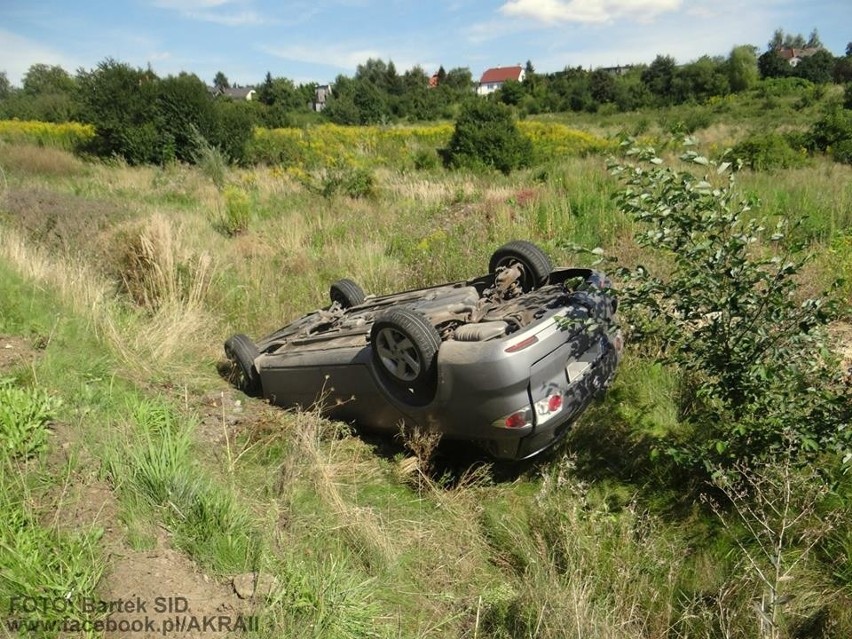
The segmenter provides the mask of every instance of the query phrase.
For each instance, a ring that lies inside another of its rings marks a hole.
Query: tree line
[[[252,101],[229,99],[226,91],[231,85],[222,71],[216,74],[211,87],[191,72],[159,78],[150,67],[144,70],[109,58],[90,70],[80,69],[73,76],[61,67],[34,63],[23,77],[21,88],[11,86],[5,73],[0,72],[0,118],[54,122],[77,121],[94,124],[98,134],[89,151],[99,155],[119,155],[134,163],[192,160],[199,136],[225,152],[232,161],[242,161],[245,145],[253,127],[301,126],[315,122],[360,125],[431,121],[457,118],[465,102],[474,99],[475,80],[468,68],[441,69],[432,77],[419,65],[400,73],[391,60],[370,59],[358,66],[353,77],[339,75],[331,85],[329,97],[322,110],[315,109],[316,83],[296,85],[292,80],[267,73]],[[523,82],[509,81],[486,99],[503,103],[520,115],[586,111],[626,112],[642,108],[705,102],[711,98],[746,91],[763,79],[795,77],[818,84],[852,82],[852,42],[848,45],[844,56],[836,57],[823,48],[815,30],[808,39],[777,30],[762,54],[751,45],[735,46],[727,57],[704,57],[680,66],[672,56],[658,55],[650,64],[591,70],[575,67],[551,73],[538,73],[529,61]],[[806,50],[795,67],[778,53],[784,48]]]

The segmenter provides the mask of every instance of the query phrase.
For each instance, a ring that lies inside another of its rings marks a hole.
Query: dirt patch
[[[198,570],[193,562],[181,553],[170,548],[167,536],[163,533],[158,540],[156,549],[144,551],[124,548],[113,553],[110,558],[108,571],[103,580],[101,596],[103,602],[113,602],[114,613],[108,618],[115,624],[115,630],[106,632],[105,637],[138,637],[142,639],[165,636],[183,638],[195,638],[226,635],[229,629],[240,623],[248,626],[254,622],[246,616],[246,604],[240,601],[231,584],[221,584]]]
[[[39,357],[39,350],[34,347],[31,341],[25,338],[17,336],[6,336],[0,335],[0,376],[16,368],[30,364]]]
[[[113,489],[106,481],[98,478],[97,463],[77,440],[74,429],[68,424],[55,424],[48,465],[58,473],[71,458],[75,469],[64,483],[51,491],[48,500],[56,505],[54,512],[46,516],[44,524],[66,531],[101,531],[100,548],[106,567],[98,589],[96,606],[105,613],[106,638],[135,637],[142,639],[165,636],[181,638],[195,638],[226,635],[229,628],[256,628],[256,618],[249,615],[255,602],[240,599],[231,580],[218,581],[203,573],[190,558],[172,547],[169,533],[163,527],[155,528],[154,548],[144,550],[133,549],[129,544],[120,516],[120,507]]]
[[[10,188],[3,202],[4,214],[14,226],[20,229],[36,242],[50,248],[75,253],[84,252],[88,254],[97,253],[99,238],[106,231],[132,215],[133,210],[127,206],[106,200],[94,199],[42,189]]]

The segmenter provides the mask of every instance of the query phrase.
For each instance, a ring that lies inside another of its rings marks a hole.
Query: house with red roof
[[[805,58],[813,55],[820,51],[822,47],[806,47],[802,48],[786,47],[779,47],[774,50],[781,58],[786,60],[790,66],[795,67]]]
[[[515,66],[488,68],[482,75],[477,87],[477,95],[487,95],[501,88],[504,83],[510,80],[519,82],[523,82],[525,75],[525,69],[520,65]]]

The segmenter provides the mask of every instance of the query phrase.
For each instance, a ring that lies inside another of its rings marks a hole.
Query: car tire
[[[371,329],[372,357],[374,365],[381,376],[394,385],[411,393],[418,399],[434,388],[437,372],[437,355],[441,341],[438,331],[424,315],[411,309],[403,308],[395,308],[383,313],[376,318]]]
[[[357,283],[350,279],[342,279],[335,282],[331,285],[329,293],[331,302],[336,302],[344,309],[362,304],[365,300],[365,294],[363,290]]]
[[[489,273],[496,273],[498,268],[511,266],[516,264],[520,266],[523,273],[521,287],[524,292],[528,292],[544,284],[549,277],[552,270],[552,264],[547,255],[536,245],[530,242],[522,240],[514,240],[497,249],[492,255],[489,262]]]
[[[226,340],[224,348],[227,357],[234,364],[234,383],[241,391],[250,396],[259,396],[262,391],[260,377],[254,363],[255,359],[259,356],[259,352],[253,341],[244,334],[235,334]]]

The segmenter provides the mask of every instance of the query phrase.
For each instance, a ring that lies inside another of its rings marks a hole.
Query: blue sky
[[[371,57],[392,60],[400,72],[418,64],[431,74],[442,64],[446,70],[468,66],[476,80],[486,68],[531,61],[538,72],[556,71],[568,66],[594,67],[649,62],[658,54],[672,55],[682,64],[705,54],[726,55],[735,44],[753,44],[763,50],[776,27],[806,36],[816,27],[825,46],[839,56],[852,38],[852,0],[296,0],[0,0],[0,68],[16,86],[33,63],[59,64],[71,73],[81,66],[88,69],[109,57],[141,67],[149,65],[161,76],[190,70],[209,83],[217,71],[222,70],[233,84],[259,84],[267,72],[299,82],[331,82],[340,74],[353,76],[356,66]]]

